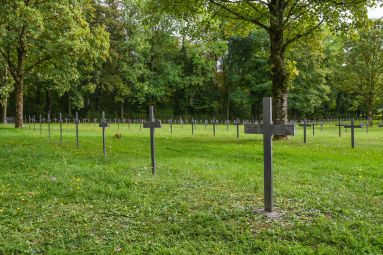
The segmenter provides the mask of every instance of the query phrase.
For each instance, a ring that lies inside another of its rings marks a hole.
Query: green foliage
[[[381,102],[383,95],[383,51],[382,53],[383,42],[382,21],[376,21],[369,27],[363,28],[358,31],[357,38],[346,41],[344,63],[341,70],[344,81],[341,86],[344,91],[354,96],[353,103],[353,108],[357,109],[362,107],[366,109],[371,118],[378,102]]]
[[[296,45],[291,49],[289,58],[294,59],[295,67],[298,73],[296,78],[293,81],[291,90],[289,94],[289,103],[290,111],[294,113],[299,113],[305,116],[311,116],[327,103],[331,89],[326,80],[327,69],[323,67],[325,56],[323,46],[323,39],[320,34],[317,34],[303,43]]]
[[[179,1],[123,0],[93,1],[89,0],[67,1],[19,1],[4,1],[0,8],[0,47],[1,57],[16,85],[21,75],[25,81],[24,95],[26,115],[37,115],[44,112],[66,112],[71,116],[73,110],[80,111],[91,117],[104,110],[116,117],[138,117],[147,112],[147,104],[156,104],[158,111],[170,117],[181,116],[238,118],[251,118],[261,115],[261,100],[263,96],[275,95],[276,86],[272,84],[276,66],[280,64],[283,87],[289,91],[289,116],[316,117],[339,114],[353,111],[359,114],[369,111],[366,103],[358,89],[352,89],[349,80],[355,81],[365,79],[367,65],[359,61],[354,63],[356,53],[345,55],[344,49],[359,41],[362,32],[358,30],[364,20],[367,6],[372,5],[375,1],[312,1],[306,4],[300,1],[286,0],[284,6],[272,6],[273,1],[267,2],[272,7],[284,8],[284,27],[280,56],[271,58],[274,43],[270,34],[271,18],[275,14],[261,2],[241,1],[235,4],[222,0]],[[382,93],[375,88],[373,113],[377,113],[382,102]],[[20,47],[24,49],[23,68],[19,70],[17,54]],[[13,115],[16,98],[9,98],[9,113]],[[2,89],[4,94],[12,93],[12,85]],[[321,26],[321,18],[325,19],[326,26]],[[363,33],[371,33],[367,25]],[[350,61],[348,70],[342,65]],[[4,80],[4,72],[0,72],[0,79]],[[366,46],[360,44],[368,52],[372,51]],[[351,64],[359,64],[351,70]],[[60,12],[64,15],[50,15]],[[281,63],[273,63],[277,58]],[[345,38],[351,41],[344,44]]]

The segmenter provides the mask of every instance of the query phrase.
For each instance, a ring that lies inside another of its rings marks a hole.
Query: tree
[[[343,82],[340,87],[346,92],[354,96],[354,109],[361,105],[366,107],[370,125],[373,125],[373,116],[376,104],[383,96],[383,23],[380,19],[373,22],[370,26],[360,29],[356,39],[351,39],[345,43],[345,62],[342,67]]]
[[[8,98],[10,94],[13,90],[13,82],[9,76],[8,68],[6,64],[0,62],[0,74],[1,72],[0,81],[0,106],[2,110],[1,115],[2,117],[1,122],[5,124],[7,123],[7,114]]]
[[[245,37],[241,36],[233,36],[228,41],[229,49],[226,58],[226,67],[225,74],[228,78],[229,83],[232,90],[232,94],[231,99],[235,106],[239,107],[237,116],[242,112],[250,112],[251,114],[239,116],[248,118],[250,116],[260,116],[262,112],[262,97],[271,95],[271,84],[270,65],[268,55],[268,50],[270,46],[268,36],[264,30],[257,29]]]
[[[288,65],[286,62],[286,53],[291,45],[301,39],[306,37],[320,28],[322,24],[326,23],[339,27],[347,25],[350,26],[351,19],[358,22],[361,18],[365,18],[367,13],[367,4],[371,4],[375,1],[365,0],[329,0],[313,1],[291,0],[258,0],[254,1],[246,0],[201,0],[195,1],[171,0],[160,0],[158,5],[160,9],[164,7],[170,11],[175,12],[192,15],[198,11],[205,10],[207,5],[209,10],[224,16],[228,18],[237,19],[249,22],[267,31],[270,41],[270,58],[272,77],[272,89],[274,112],[273,120],[277,123],[287,123],[288,119],[288,96],[290,80],[290,75]]]
[[[295,72],[295,78],[292,82],[291,88],[289,94],[289,111],[295,114],[297,113],[305,117],[315,115],[313,113],[322,114],[321,109],[325,103],[329,101],[329,96],[331,89],[326,78],[328,71],[324,63],[325,54],[324,53],[324,35],[321,33],[317,33],[309,37],[302,43],[294,45],[288,55],[290,56],[287,57],[293,61],[294,70],[290,72]]]
[[[91,8],[91,0],[79,0],[75,1],[65,0],[58,1],[54,0],[41,1],[33,0],[2,0],[0,10],[0,55],[6,60],[10,73],[15,81],[15,92],[16,114],[15,127],[23,127],[24,83],[25,77],[40,67],[45,66],[39,71],[53,70],[45,67],[50,66],[55,66],[56,63],[62,63],[67,60],[69,63],[77,63],[80,56],[87,56],[90,49],[94,49],[92,43],[99,43],[103,46],[103,42],[101,38],[105,38],[105,33],[102,27],[98,27],[92,31],[89,26],[86,15],[90,15],[89,8]],[[59,70],[54,68],[52,69],[56,72]]]

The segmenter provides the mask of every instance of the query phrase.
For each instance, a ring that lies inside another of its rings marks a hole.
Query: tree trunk
[[[2,109],[2,122],[3,124],[7,124],[7,110],[8,98],[6,97],[7,98],[3,98],[1,103]]]
[[[272,73],[272,86],[273,108],[273,120],[275,124],[286,124],[288,121],[288,76],[286,68],[283,28],[284,6],[284,1],[274,1],[274,3],[270,5],[270,10],[274,17],[270,19],[270,26],[269,35],[271,46],[271,50],[270,59],[272,67],[271,69]],[[288,136],[275,136],[275,139],[286,139]]]
[[[47,106],[46,110],[49,114],[51,112],[52,108],[52,94],[50,88],[48,88],[46,92],[47,102]]]
[[[16,104],[15,117],[15,127],[18,128],[22,128],[23,126],[23,98],[24,92],[23,94],[24,84],[24,80],[22,76],[17,78],[15,85]]]
[[[68,94],[68,115],[70,119],[72,116],[72,103],[69,91]]]
[[[368,107],[368,114],[367,119],[368,117],[368,123],[371,128],[373,125],[373,110],[372,110],[373,108],[371,104],[369,104]]]
[[[121,103],[120,107],[121,113],[121,119],[124,119],[124,103]]]
[[[24,99],[23,101],[24,91],[24,53],[25,55],[24,48],[24,44],[22,38],[20,41],[20,45],[17,49],[18,58],[16,79],[15,80],[15,97],[16,95],[15,101],[16,105],[15,110],[15,127],[18,128],[22,128],[23,126],[23,107]]]

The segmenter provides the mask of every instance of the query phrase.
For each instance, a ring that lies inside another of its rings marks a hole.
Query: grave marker
[[[40,131],[40,135],[42,135],[42,118],[40,113],[39,117],[39,121]]]
[[[106,128],[109,127],[108,122],[105,117],[105,113],[103,110],[102,115],[102,119],[100,120],[99,127],[103,128],[102,129],[102,134],[103,150],[104,158],[106,158]]]
[[[341,120],[338,120],[338,124],[335,126],[338,126],[339,129],[338,134],[339,132],[339,137],[341,137],[342,131],[341,132],[341,127],[345,127],[343,126],[345,125],[341,124]]]
[[[306,145],[307,141],[307,127],[311,127],[312,125],[307,123],[307,121],[308,120],[304,119],[304,123],[302,124],[300,124],[298,125],[304,128],[304,142]]]
[[[274,125],[272,121],[272,98],[268,97],[263,99],[263,124],[245,124],[245,134],[263,134],[264,150],[264,210],[267,212],[273,212],[273,168],[272,145],[272,141],[273,135],[295,135],[295,130],[294,125]]]
[[[213,120],[213,135],[215,138],[216,134],[216,122],[217,122],[215,118]]]
[[[79,148],[79,129],[78,127],[80,123],[80,120],[78,116],[78,112],[76,112],[75,115],[74,124],[75,122],[76,130],[76,147]]]
[[[62,119],[62,115],[63,114],[59,113],[59,117],[60,129],[60,144],[62,144],[62,126],[63,120]]]
[[[355,148],[355,128],[362,128],[362,124],[356,125],[354,124],[354,120],[352,117],[351,122],[351,124],[347,124],[343,126],[346,128],[350,128],[351,130],[351,144],[352,148]]]
[[[240,119],[239,121],[238,117],[234,123],[236,126],[237,135],[237,139],[239,139],[239,131]]]
[[[150,118],[148,122],[144,122],[143,126],[145,127],[143,128],[149,128],[150,130],[150,134],[151,150],[151,154],[152,170],[152,174],[155,175],[156,173],[156,160],[155,147],[155,143],[154,136],[156,127],[157,128],[161,128],[161,126],[162,126],[160,121],[155,121],[154,111],[154,107],[150,105],[149,110],[149,114]]]
[[[51,121],[50,116],[50,112],[48,112],[48,121],[47,119],[48,125],[48,133],[49,139],[51,139],[50,124]]]

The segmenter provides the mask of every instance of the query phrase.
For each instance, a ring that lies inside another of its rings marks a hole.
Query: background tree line
[[[159,118],[181,117],[208,118],[258,118],[262,111],[262,97],[272,95],[280,104],[275,106],[282,111],[279,118],[284,119],[283,109],[288,100],[288,115],[292,118],[318,118],[348,114],[376,116],[383,111],[383,35],[382,22],[378,20],[371,21],[366,18],[367,6],[374,3],[367,1],[328,1],[320,1],[314,14],[301,0],[260,1],[260,5],[237,5],[233,7],[225,1],[197,1],[191,6],[184,1],[179,1],[123,0],[83,0],[73,1],[1,0],[0,9],[0,104],[2,116],[16,116],[16,127],[22,126],[23,116],[62,112],[71,117],[74,111],[79,111],[82,116],[98,117],[103,109],[112,118],[133,118],[146,116],[148,105],[155,104]],[[280,19],[286,22],[282,43],[283,51],[275,49],[277,24],[273,24],[275,17],[283,14]],[[341,17],[342,8],[352,14],[346,22],[339,22],[348,17]],[[331,3],[339,9],[333,13],[324,12]],[[246,17],[255,17],[250,23]]]

